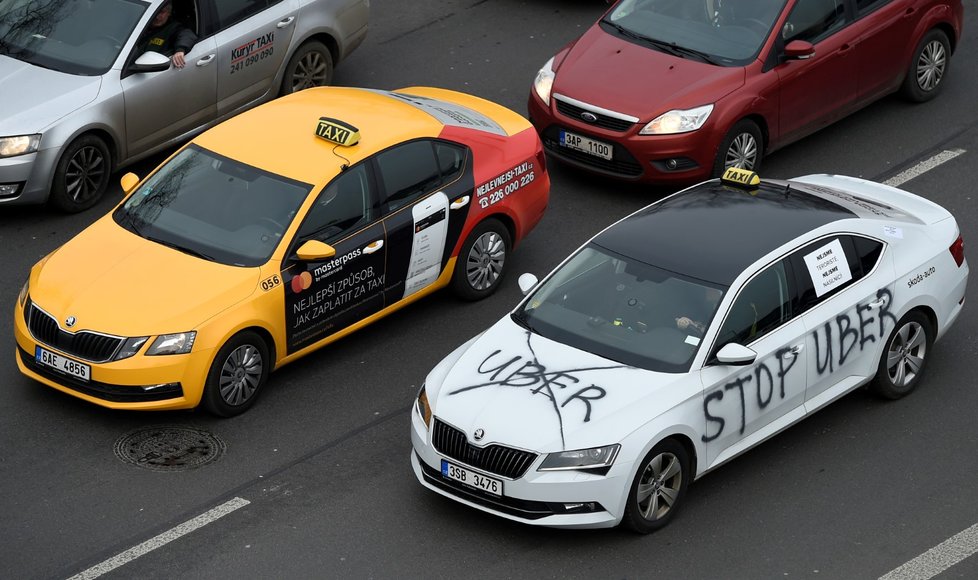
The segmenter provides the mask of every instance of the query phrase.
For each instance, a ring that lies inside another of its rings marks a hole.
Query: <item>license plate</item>
[[[608,160],[612,160],[613,146],[609,144],[587,138],[576,134],[561,130],[560,133],[560,145],[567,148],[579,151]]]
[[[447,478],[484,491],[494,495],[503,496],[503,481],[488,477],[463,467],[450,463],[446,460],[442,460],[441,465],[441,470],[443,477]]]
[[[90,375],[91,367],[88,365],[51,352],[36,345],[35,356],[36,362],[45,366],[52,368],[79,379],[86,381],[90,380]]]

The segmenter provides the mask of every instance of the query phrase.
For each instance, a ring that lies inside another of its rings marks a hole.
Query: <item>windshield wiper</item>
[[[203,259],[214,262],[214,258],[202,252],[189,248],[181,246],[173,242],[150,236],[145,236],[145,239],[152,241],[190,255]]]
[[[525,310],[521,310],[511,314],[511,318],[516,324],[525,329],[532,332],[535,332],[525,316]]]
[[[696,57],[710,64],[718,64],[717,60],[710,54],[687,47],[677,45],[671,42],[670,46],[674,51]]]

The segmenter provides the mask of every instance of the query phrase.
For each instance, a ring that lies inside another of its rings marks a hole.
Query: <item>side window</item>
[[[299,239],[317,239],[328,243],[367,223],[373,217],[370,205],[370,182],[366,164],[360,164],[347,170],[331,182],[323,191],[310,209],[298,233]]]
[[[883,244],[877,241],[857,236],[837,236],[822,239],[808,245],[792,254],[791,258],[796,274],[795,278],[798,285],[799,305],[800,313],[807,310],[845,289],[871,271],[875,266],[882,252]]]
[[[214,4],[217,14],[220,29],[224,29],[257,13],[269,6],[276,3],[278,0],[215,0]]]
[[[792,299],[788,283],[788,266],[785,259],[770,266],[750,280],[738,294],[720,330],[715,348],[717,350],[726,344],[732,342],[746,345],[775,329],[792,317]]]
[[[466,149],[443,142],[435,142],[434,147],[442,183],[449,183],[457,179],[463,170],[465,161]]]
[[[441,185],[439,162],[431,141],[422,140],[407,143],[385,151],[377,155],[376,159],[385,194],[385,202],[388,206],[388,211],[393,211],[410,203]]]
[[[841,27],[845,21],[845,0],[800,0],[792,9],[782,31],[785,43],[795,40],[803,40],[814,44]]]
[[[858,16],[862,16],[889,2],[891,0],[856,0],[856,10]]]

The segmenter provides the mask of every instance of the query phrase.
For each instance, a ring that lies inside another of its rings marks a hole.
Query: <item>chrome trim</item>
[[[553,98],[589,111],[620,120],[633,123],[637,123],[641,120],[637,117],[614,111],[586,103],[557,93],[553,93],[552,98]]]

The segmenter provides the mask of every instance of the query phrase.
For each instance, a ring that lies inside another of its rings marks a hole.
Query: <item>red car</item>
[[[691,182],[719,175],[729,166],[758,170],[765,154],[807,135],[892,92],[899,91],[908,99],[920,102],[933,98],[943,86],[952,54],[961,36],[963,13],[961,0],[621,0],[581,37],[563,49],[540,69],[529,95],[529,115],[550,154],[567,163],[621,179],[671,184]]]

